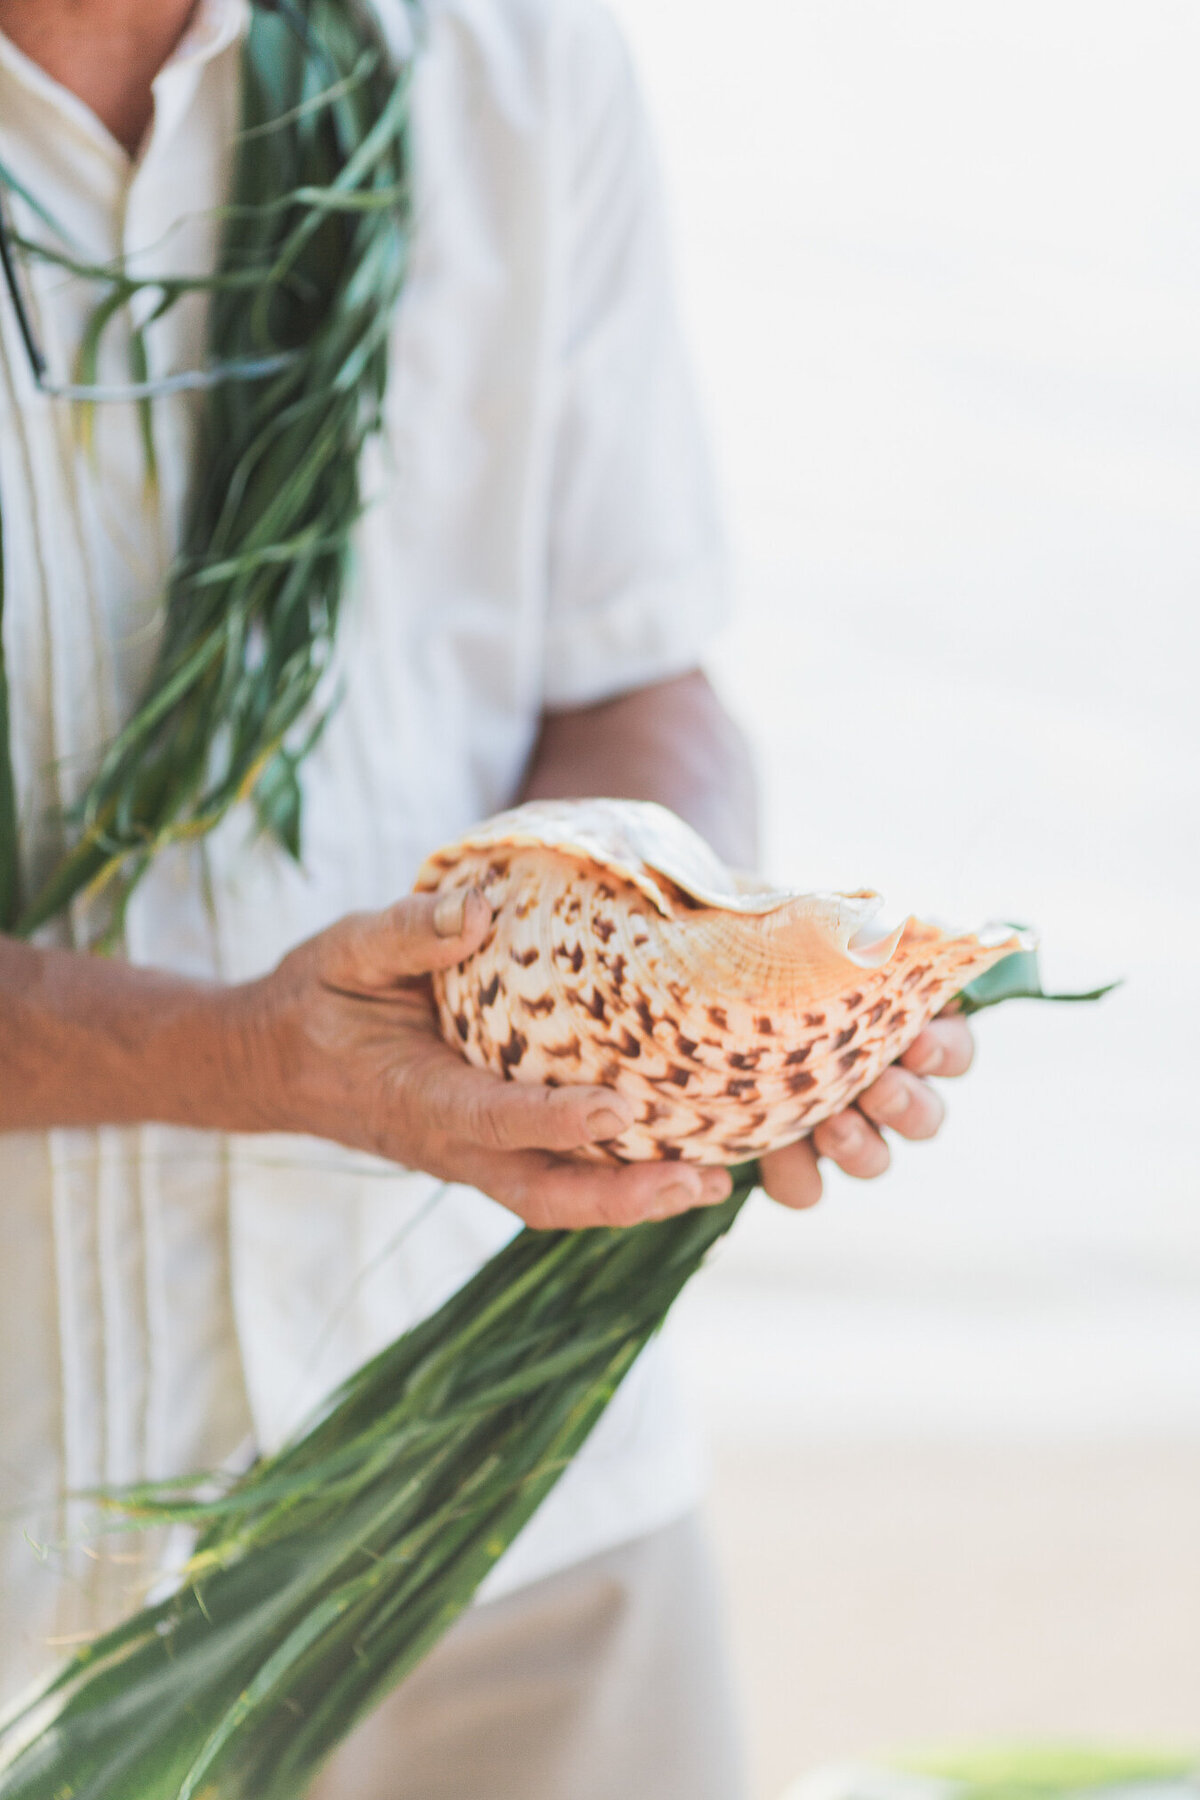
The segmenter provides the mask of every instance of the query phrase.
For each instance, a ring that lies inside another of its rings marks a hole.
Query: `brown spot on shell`
[[[599,989],[594,989],[587,1005],[587,1009],[593,1018],[602,1023],[607,1023],[607,1012],[604,997]]]
[[[552,995],[546,994],[535,999],[521,998],[520,1003],[524,1011],[531,1017],[545,1017],[553,1013],[556,1007],[556,1001]]]
[[[691,1079],[691,1072],[681,1067],[676,1066],[669,1071],[668,1078],[672,1083],[680,1087],[685,1087]]]
[[[627,1028],[623,1028],[621,1040],[619,1047],[625,1056],[633,1060],[641,1056],[641,1045],[639,1041]]]
[[[825,1023],[826,1015],[822,1012],[806,1012],[804,1016],[804,1022],[807,1026],[814,1027],[820,1026]]]
[[[461,1040],[466,1043],[469,1035],[469,1022],[467,1016],[461,1011],[455,1014],[454,1021],[456,1029]]]
[[[557,1059],[562,1058],[580,1059],[582,1049],[581,1042],[578,1036],[574,1036],[567,1043],[555,1045],[547,1045],[543,1047],[545,1056]]]
[[[794,1096],[801,1094],[816,1086],[817,1077],[808,1070],[796,1070],[786,1078],[786,1085],[789,1093]]]
[[[772,1020],[767,1016],[760,1016],[755,1021],[755,1031],[761,1035],[773,1035],[774,1029]]]
[[[646,999],[639,993],[634,1003],[634,1010],[644,1031],[649,1036],[653,1035],[655,1024],[655,1019],[652,1011]]]
[[[528,968],[539,959],[540,952],[536,946],[531,946],[523,951],[518,951],[514,948],[510,950],[510,957],[512,961],[520,966]]]
[[[627,966],[627,960],[624,955],[618,954],[611,962],[610,973],[615,993],[619,996],[623,987]]]
[[[697,1042],[683,1035],[677,1035],[675,1047],[679,1054],[692,1060],[696,1060]]]
[[[719,1030],[728,1030],[728,1017],[724,1008],[715,1005],[711,1005],[706,1008],[708,1018],[712,1025]]]
[[[481,985],[478,991],[478,1000],[481,1008],[491,1007],[495,1003],[498,997],[500,986],[500,978],[497,972],[486,986]]]
[[[747,1077],[731,1078],[726,1084],[723,1092],[731,1098],[743,1098],[749,1096],[758,1097],[758,1085],[755,1080]]]
[[[858,1028],[857,1021],[850,1025],[835,1035],[832,1041],[831,1050],[836,1051],[840,1050],[850,1043],[856,1034]]]
[[[842,1055],[839,1059],[839,1067],[844,1071],[849,1071],[867,1052],[864,1046],[858,1046]]]
[[[813,1046],[809,1044],[791,1050],[785,1058],[784,1067],[790,1067],[797,1066],[805,1062],[811,1054]]]
[[[727,1058],[727,1064],[730,1068],[744,1071],[756,1069],[761,1059],[763,1052],[757,1049],[751,1052],[733,1052]]]
[[[592,921],[592,931],[603,943],[607,944],[615,933],[616,929],[615,922],[602,915],[596,915]]]
[[[555,946],[553,953],[556,957],[570,964],[573,973],[578,974],[582,969],[584,961],[584,952],[581,945],[577,944],[570,948],[564,945]]]
[[[528,1039],[514,1027],[506,1044],[500,1047],[499,1057],[506,1076],[520,1063],[528,1047]]]
[[[862,1003],[864,997],[861,991],[856,990],[844,996],[843,1003],[847,1011],[852,1011]]]
[[[919,983],[930,972],[931,964],[915,964],[905,977],[902,985],[906,990],[911,989]]]
[[[888,997],[884,997],[874,1003],[866,1016],[868,1025],[875,1026],[887,1010],[889,1003]]]

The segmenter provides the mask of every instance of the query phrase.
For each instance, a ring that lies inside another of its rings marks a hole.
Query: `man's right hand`
[[[728,1174],[670,1163],[614,1167],[568,1160],[572,1151],[620,1133],[634,1117],[628,1100],[603,1086],[553,1088],[507,1081],[471,1066],[441,1038],[428,977],[465,959],[485,938],[491,914],[481,894],[461,891],[440,896],[412,895],[381,913],[350,916],[291,952],[270,976],[239,991],[238,1061],[260,1097],[262,1127],[316,1134],[444,1178],[478,1187],[536,1228],[625,1225],[719,1202],[731,1192]]]
[[[0,936],[0,1130],[157,1121],[216,1131],[286,1131],[322,1137],[446,1179],[477,1186],[535,1228],[629,1224],[719,1202],[731,1190],[727,1174],[670,1163],[615,1167],[569,1160],[571,1151],[615,1134],[631,1121],[628,1102],[606,1087],[545,1088],[506,1081],[473,1068],[441,1040],[428,975],[467,957],[485,935],[491,915],[481,895],[411,897],[380,913],[347,917],[289,953],[270,975],[236,987],[207,984],[98,957],[35,949]]]

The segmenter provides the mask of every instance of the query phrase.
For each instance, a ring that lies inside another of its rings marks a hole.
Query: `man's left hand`
[[[795,1210],[810,1207],[821,1198],[822,1182],[818,1157],[828,1157],[850,1176],[867,1179],[882,1174],[890,1164],[890,1152],[881,1125],[911,1140],[931,1138],[938,1130],[944,1117],[944,1103],[926,1078],[964,1075],[971,1063],[975,1045],[966,1019],[949,1012],[929,1022],[898,1062],[886,1068],[874,1083],[860,1094],[854,1105],[819,1124],[809,1138],[762,1158],[763,1187],[774,1200]]]

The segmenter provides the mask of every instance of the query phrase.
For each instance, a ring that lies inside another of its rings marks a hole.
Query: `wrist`
[[[169,1027],[168,1040],[160,1046],[164,1065],[172,1071],[171,1094],[167,1102],[173,1122],[200,1129],[239,1133],[255,1133],[296,1129],[286,1114],[286,1087],[279,1079],[270,1026],[270,977],[249,982],[197,988]]]

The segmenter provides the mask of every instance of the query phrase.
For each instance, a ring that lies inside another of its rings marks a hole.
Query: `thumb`
[[[370,993],[386,992],[403,981],[453,966],[462,961],[481,945],[491,923],[492,911],[484,898],[476,889],[460,888],[437,894],[412,894],[379,912],[348,915],[323,934],[323,978],[332,985],[351,991]]]

